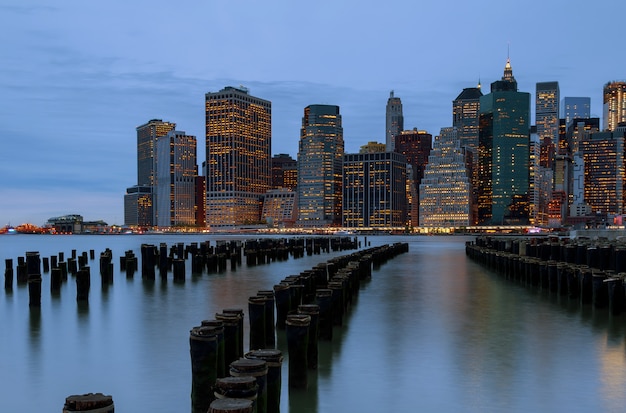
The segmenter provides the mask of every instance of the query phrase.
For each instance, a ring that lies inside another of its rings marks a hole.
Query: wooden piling
[[[264,349],[266,344],[265,331],[266,333],[265,324],[265,297],[253,296],[255,297],[249,297],[248,301],[249,319],[249,349],[253,350],[258,349]]]
[[[217,378],[217,352],[218,348],[217,335],[213,327],[203,326],[191,328],[189,337],[192,375],[191,395],[192,413],[206,413],[211,403],[215,399],[212,388]]]
[[[300,314],[292,314],[287,317],[286,324],[286,333],[288,346],[289,362],[289,378],[288,382],[290,388],[306,389],[308,385],[307,377],[308,361],[308,343],[309,327],[311,319],[310,315]]]
[[[85,412],[98,413],[114,413],[114,404],[112,396],[99,393],[87,393],[89,394],[77,395],[73,395],[66,398],[63,408],[63,413]]]
[[[258,386],[256,406],[257,413],[268,413],[267,406],[267,377],[268,369],[267,364],[264,360],[258,359],[253,359],[241,358],[230,364],[230,373],[232,377],[250,376],[254,377]]]
[[[316,304],[304,304],[299,306],[298,311],[299,314],[304,314],[310,316],[310,320],[308,337],[307,358],[307,367],[310,369],[317,369],[318,359],[318,349],[319,327],[319,306]]]
[[[253,401],[244,399],[238,399],[226,398],[224,399],[219,399],[212,402],[209,408],[208,413],[253,413]]]
[[[282,366],[283,356],[281,351],[277,349],[263,349],[261,350],[255,350],[248,352],[244,357],[248,359],[257,359],[265,361],[268,369],[266,381],[267,395],[267,400],[266,404],[268,413],[279,413],[280,409],[280,403],[282,383]]]

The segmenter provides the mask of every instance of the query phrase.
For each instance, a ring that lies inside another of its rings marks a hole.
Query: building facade
[[[558,81],[540,82],[536,83],[535,115],[537,132],[540,141],[543,142],[547,137],[551,140],[554,147],[558,148],[559,126],[559,114],[560,94]]]
[[[298,186],[297,190],[298,214],[298,225],[308,227],[337,226],[341,224],[342,173],[344,149],[343,130],[339,106],[331,105],[309,105],[304,110],[299,144],[298,161]]]
[[[420,225],[419,220],[419,189],[429,157],[432,145],[432,135],[425,131],[416,129],[403,131],[395,138],[395,152],[403,154],[406,157],[407,163],[411,164],[413,173],[411,180],[415,186],[415,195],[412,199],[412,226],[416,227]]]
[[[593,213],[615,215],[624,213],[624,133],[626,129],[622,127],[612,132],[608,131],[591,133],[580,145],[584,167],[584,202],[590,206]]]
[[[603,126],[604,130],[613,131],[622,123],[626,123],[626,81],[617,81],[605,83],[603,90]]]
[[[124,198],[124,224],[127,226],[152,227],[153,223],[153,186],[141,186],[137,185],[127,189]]]
[[[564,97],[561,102],[560,107],[560,118],[565,119],[566,126],[569,125],[572,120],[577,118],[580,119],[585,119],[591,117],[590,106],[590,97]]]
[[[261,198],[271,186],[271,102],[250,95],[248,89],[241,87],[237,88],[228,86],[218,92],[213,92],[205,94],[206,143],[206,190],[207,194],[206,215],[207,226],[214,228],[231,227],[260,222]]]
[[[291,190],[284,188],[280,188],[278,189],[272,189],[265,193],[262,211],[262,218],[269,226],[276,227],[293,227],[296,219],[296,205],[297,193]]]
[[[477,87],[465,88],[462,91],[453,102],[453,125],[457,130],[457,134],[460,142],[460,146],[469,148],[473,151],[476,151],[478,144],[479,118],[480,98],[483,95],[480,83]]]
[[[182,131],[169,131],[166,136],[157,138],[155,148],[155,183],[154,187],[155,225],[160,227],[183,226],[195,226],[196,222],[195,210],[197,165],[197,141],[195,136],[187,135]]]
[[[294,191],[297,187],[297,161],[287,154],[277,154],[272,157],[271,160],[272,181],[271,188],[273,189],[286,188]]]
[[[364,152],[364,153],[344,155],[343,176],[343,212],[342,226],[352,228],[379,228],[404,227],[406,223],[406,158],[401,154],[393,152]]]
[[[155,145],[156,139],[164,136],[171,131],[175,129],[176,125],[175,123],[164,121],[160,119],[153,119],[148,122],[136,128],[137,136],[137,185],[142,186],[152,186],[154,183],[154,161]]]
[[[516,80],[513,76],[510,60],[507,59],[502,79],[491,84],[491,92],[481,97],[480,102],[478,165],[478,223],[491,225],[522,224],[528,223],[529,159],[530,112],[530,93],[518,92]]]
[[[436,136],[433,145],[420,187],[419,217],[420,227],[455,227],[468,226],[472,224],[471,170],[467,167],[465,155],[466,148],[461,147],[457,128],[453,127],[442,128],[440,134]]]
[[[404,130],[404,122],[402,105],[400,97],[394,97],[394,91],[391,91],[386,106],[386,151],[394,151],[395,145],[394,137]]]

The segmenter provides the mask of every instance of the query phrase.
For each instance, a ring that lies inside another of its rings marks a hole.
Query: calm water
[[[372,280],[364,285],[342,328],[337,326],[332,343],[320,342],[319,370],[309,374],[309,390],[296,392],[287,390],[287,356],[283,365],[282,412],[302,413],[307,412],[622,412],[626,410],[626,316],[612,317],[601,311],[502,280],[465,257],[463,237],[367,237],[372,246],[401,241],[410,242],[410,252],[395,258],[373,273]],[[49,236],[12,235],[0,237],[0,259],[14,258],[28,251],[40,251],[41,257],[94,249],[97,255],[107,247],[113,249],[116,274],[114,284],[102,290],[97,259],[91,263],[92,277],[89,305],[77,305],[75,280],[70,276],[58,297],[50,296],[49,274],[43,274],[41,310],[29,310],[27,287],[14,285],[13,293],[0,291],[0,412],[60,412],[66,396],[97,391],[112,395],[118,412],[190,412],[189,329],[227,307],[247,307],[247,298],[334,255],[319,255],[214,275],[188,276],[184,284],[173,284],[170,273],[167,283],[143,281],[139,272],[131,280],[119,272],[119,257],[130,248],[140,257],[140,245],[226,239],[222,237],[192,236]],[[284,335],[278,334],[278,346],[287,354]]]

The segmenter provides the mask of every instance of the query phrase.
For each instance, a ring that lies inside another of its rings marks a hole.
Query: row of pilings
[[[318,367],[318,340],[331,341],[333,334],[333,326],[342,326],[346,320],[345,316],[355,301],[362,283],[372,277],[372,268],[377,268],[391,258],[408,251],[408,243],[397,243],[367,249],[331,259],[297,275],[287,276],[271,289],[258,291],[256,295],[249,298],[247,303],[249,330],[248,352],[244,352],[244,307],[224,309],[212,319],[202,321],[200,326],[191,328],[189,340],[192,369],[192,384],[191,395],[192,413],[230,413],[239,412],[276,413],[280,412],[281,376],[283,357],[282,351],[276,348],[276,334],[285,334],[288,354],[288,388],[306,389],[308,385],[308,372]]]
[[[536,238],[509,238],[484,236],[477,237],[475,241],[466,243],[466,253],[469,258],[479,262],[507,279],[515,281],[578,301],[582,304],[589,304],[596,308],[607,308],[612,315],[617,315],[626,311],[626,244],[620,241],[582,239]]]
[[[163,242],[158,246],[146,244],[141,245],[141,262],[132,250],[127,250],[119,260],[120,270],[126,273],[127,279],[140,269],[142,278],[150,280],[155,280],[157,272],[162,280],[166,280],[171,272],[174,282],[183,282],[186,277],[186,261],[191,260],[192,274],[199,275],[205,273],[219,273],[229,269],[234,272],[242,263],[243,256],[247,266],[259,265],[317,254],[356,249],[359,245],[357,238],[343,237],[310,237],[312,238],[270,239],[252,239],[244,241],[228,241],[218,240],[213,246],[210,241],[189,244],[179,243],[169,246]],[[6,292],[12,292],[14,283],[14,273],[18,286],[27,285],[29,292],[29,307],[41,307],[42,274],[50,273],[50,293],[57,296],[60,292],[62,286],[70,274],[76,281],[76,301],[88,301],[91,287],[91,270],[90,261],[95,260],[96,254],[94,250],[85,251],[79,254],[74,248],[66,259],[64,251],[56,255],[41,258],[39,252],[31,251],[17,258],[17,265],[14,272],[13,259],[5,259],[4,283]],[[102,288],[107,288],[114,282],[114,263],[112,251],[107,247],[99,256],[99,270]]]

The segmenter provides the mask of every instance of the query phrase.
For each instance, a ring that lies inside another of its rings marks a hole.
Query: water
[[[464,256],[464,237],[379,237],[367,237],[372,246],[406,240],[410,246],[410,253],[400,255],[373,272],[372,281],[363,284],[357,300],[347,316],[343,327],[336,327],[332,342],[320,342],[319,370],[310,373],[307,391],[291,391],[286,387],[288,357],[284,357],[281,412],[303,413],[310,412],[531,412],[558,411],[581,412],[622,412],[626,403],[625,316],[611,317],[605,312],[501,279]],[[101,288],[97,259],[93,262],[89,305],[77,304],[75,281],[70,275],[59,296],[50,296],[49,274],[43,274],[41,310],[28,309],[28,287],[14,285],[13,293],[0,292],[0,411],[60,412],[67,395],[98,392],[112,395],[118,412],[190,412],[190,386],[189,329],[227,307],[247,307],[247,298],[259,290],[268,289],[288,275],[296,274],[330,258],[333,254],[310,257],[197,277],[188,276],[184,284],[173,283],[171,273],[166,283],[143,281],[139,272],[131,280],[119,271],[119,257],[130,248],[139,256],[140,243],[187,243],[207,240],[208,236],[45,236],[13,235],[0,237],[0,259],[14,259],[28,251],[39,251],[42,257],[64,252],[96,250],[96,256],[107,247],[114,251],[115,283],[106,289]],[[287,356],[285,335],[279,332],[276,342]]]

